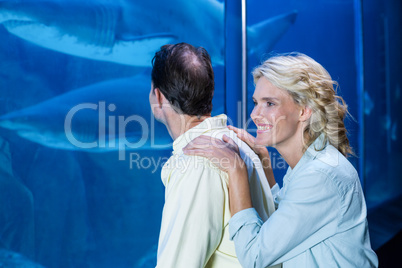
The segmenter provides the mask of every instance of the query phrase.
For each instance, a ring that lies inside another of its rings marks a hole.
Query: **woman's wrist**
[[[257,151],[256,149],[256,153],[257,155],[260,159],[261,160],[266,159],[268,158],[269,160],[269,153],[266,147],[260,147],[260,149],[259,147]]]
[[[261,162],[264,172],[269,184],[270,188],[272,188],[276,183],[273,172],[270,156],[268,151],[266,147],[264,147],[260,152],[258,155],[259,158]]]
[[[247,168],[244,162],[240,163],[240,161],[238,164],[237,162],[235,167],[228,170],[227,173],[228,173],[230,182],[233,181],[234,183],[238,181],[243,179],[248,178]]]
[[[252,203],[251,198],[249,186],[247,169],[245,165],[241,166],[243,167],[238,167],[228,172],[229,176],[229,187],[230,209],[232,215],[233,215],[242,210],[252,207]]]

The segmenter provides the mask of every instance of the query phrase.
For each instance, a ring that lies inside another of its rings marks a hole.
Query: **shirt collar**
[[[325,155],[325,150],[328,145],[328,141],[324,144],[325,140],[325,136],[326,135],[322,134],[318,137],[314,140],[314,141],[308,148],[294,168],[289,167],[284,179],[289,180],[291,179],[291,175],[295,173],[295,171],[303,167],[304,163],[308,162],[308,161],[316,158],[320,158],[323,153],[323,151]]]
[[[204,134],[207,132],[211,131],[213,129],[226,128],[227,124],[227,116],[223,114],[216,116],[205,119],[205,120],[196,126],[190,129],[178,137],[173,143],[173,152],[174,154],[178,154],[182,153],[182,149],[192,140],[199,136]]]
[[[325,141],[325,136],[324,134],[320,134],[320,136],[315,139],[313,143],[309,146],[305,153],[306,154],[310,156],[310,157],[314,159],[327,147],[328,143],[329,142]]]

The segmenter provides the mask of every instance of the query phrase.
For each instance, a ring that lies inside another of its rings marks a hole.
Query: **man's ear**
[[[154,93],[156,97],[157,103],[160,109],[161,108],[162,108],[163,103],[165,103],[167,101],[165,97],[159,89],[160,88],[155,88],[154,91]]]
[[[303,122],[307,121],[308,120],[309,120],[312,115],[312,110],[309,106],[305,106],[301,108],[300,115],[299,120]]]

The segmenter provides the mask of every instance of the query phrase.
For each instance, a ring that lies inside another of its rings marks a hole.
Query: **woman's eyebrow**
[[[279,101],[279,99],[278,98],[270,97],[264,97],[260,99],[263,101]]]
[[[262,97],[261,100],[264,101],[272,100],[279,101],[279,99],[274,97]],[[256,101],[255,97],[252,97],[252,100]]]

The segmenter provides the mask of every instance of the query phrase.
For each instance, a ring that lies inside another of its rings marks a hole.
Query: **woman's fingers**
[[[230,125],[226,126],[231,130],[235,132],[237,134],[238,133],[240,129]]]
[[[196,148],[210,148],[215,149],[213,148],[219,149],[227,146],[227,144],[221,140],[216,138],[204,135],[201,135],[190,142],[185,148],[185,149]]]
[[[222,140],[207,136],[199,136],[183,148],[183,152],[187,155],[195,155],[204,157],[208,159],[220,169],[227,172],[232,171],[237,168],[238,165],[241,168],[242,161],[239,155],[239,150],[237,145],[232,139],[227,136],[223,136],[223,142]]]
[[[237,135],[237,137],[247,144],[250,147],[254,150],[255,144],[255,137],[254,137],[246,131],[247,130],[237,128],[232,126],[228,126],[229,129],[234,131]]]
[[[211,137],[201,136],[198,137],[190,142],[185,148],[205,148],[209,147],[212,141],[211,142]]]
[[[237,144],[235,143],[233,139],[232,139],[228,136],[227,135],[223,135],[222,140],[230,146],[231,146],[234,151],[239,152],[239,148]]]
[[[222,139],[223,141],[233,145],[234,144],[236,143],[231,138],[225,134],[222,136]]]
[[[205,150],[206,149],[200,149],[192,147],[188,148],[184,148],[183,151],[186,155],[191,155],[196,156],[194,155],[201,156],[205,157],[207,153]]]
[[[246,130],[234,127],[235,126],[228,125],[228,128],[236,133],[238,137],[239,138],[245,142],[251,147],[252,146],[248,143],[252,143],[254,141],[254,137],[246,131]]]
[[[237,135],[238,138],[244,142],[259,156],[264,156],[268,155],[268,151],[266,147],[262,145],[257,145],[256,142],[256,138],[246,131],[247,130],[237,128],[232,126],[228,126],[229,129],[234,131]]]
[[[193,140],[183,148],[183,152],[187,155],[194,155],[203,156],[209,158],[210,158],[211,152],[212,152],[216,149],[222,147],[222,146],[223,145],[218,143],[223,143],[222,141],[209,136],[201,135]]]

